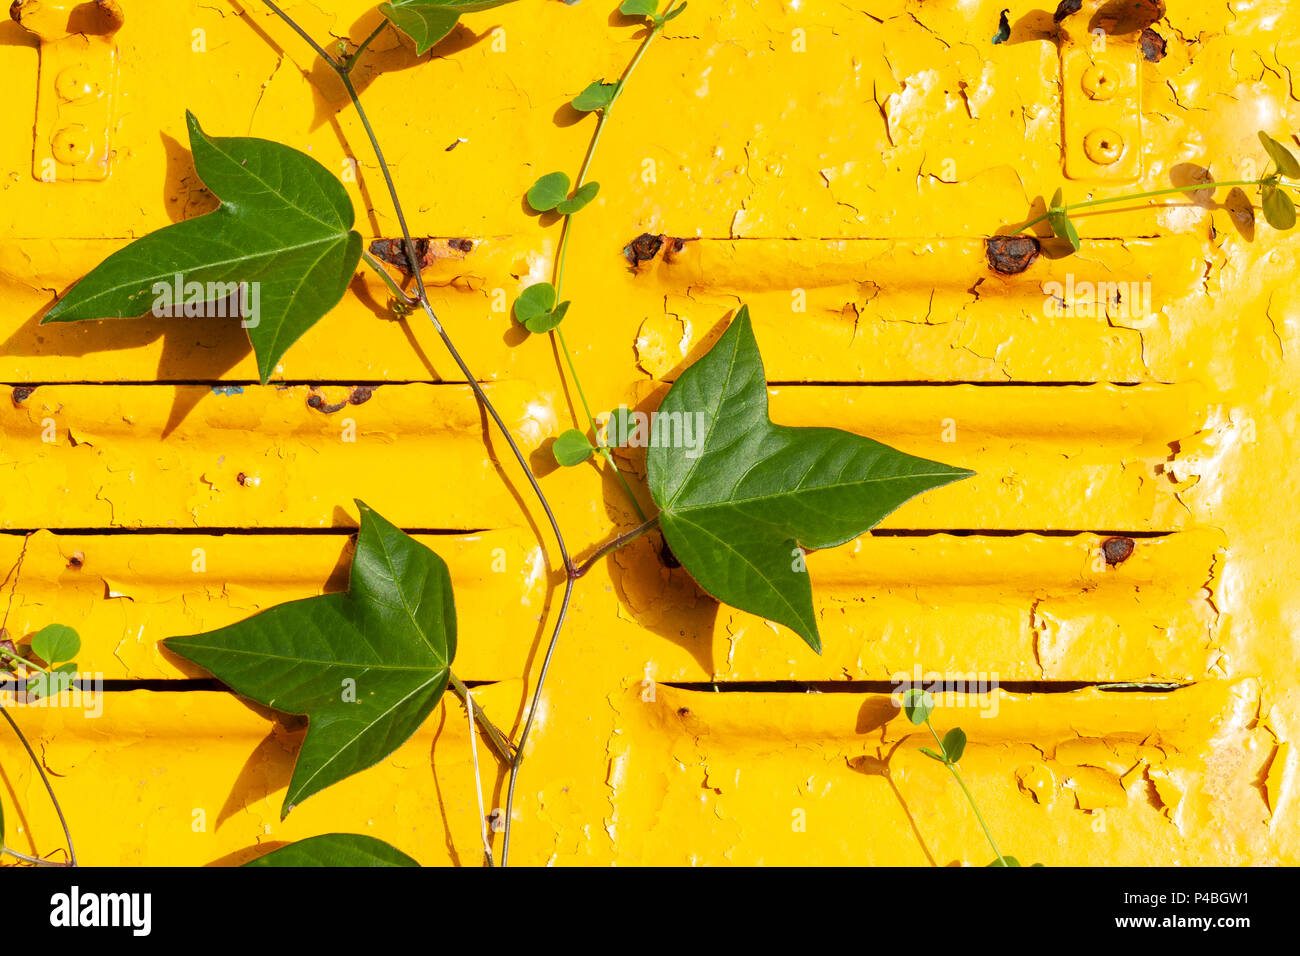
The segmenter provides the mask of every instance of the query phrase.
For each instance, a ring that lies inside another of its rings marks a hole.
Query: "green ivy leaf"
[[[623,0],[618,11],[625,16],[653,16],[657,13],[658,0]]]
[[[336,833],[312,837],[286,845],[244,864],[243,868],[282,867],[343,867],[362,868],[385,867],[419,867],[418,862],[385,842],[365,835]]]
[[[577,429],[569,429],[557,437],[553,445],[553,453],[556,460],[561,466],[569,467],[578,465],[586,461],[591,457],[595,450],[588,438],[583,432]]]
[[[571,104],[574,109],[581,112],[591,112],[606,109],[613,100],[618,84],[595,81],[589,85],[572,100]]]
[[[422,55],[451,32],[462,14],[487,10],[505,5],[514,0],[392,0],[379,4],[379,10],[391,23],[414,41],[418,55]]]
[[[586,206],[597,194],[599,190],[599,182],[587,182],[580,187],[571,198],[566,199],[557,204],[555,208],[557,212],[563,215],[572,215]]]
[[[746,306],[741,308],[731,325],[707,354],[678,377],[655,416],[647,462],[650,491],[660,510],[660,527],[674,554],[704,589],[721,601],[788,626],[820,653],[820,644],[809,579],[797,549],[821,549],[841,545],[876,525],[881,519],[916,494],[970,476],[972,472],[907,455],[865,437],[832,428],[799,428],[776,425],[770,421],[764,370]]]
[[[341,300],[361,256],[362,237],[352,229],[354,212],[344,187],[319,162],[289,147],[258,138],[208,138],[192,113],[186,113],[197,175],[223,203],[216,211],[156,230],[113,254],[69,290],[45,315],[41,323],[141,316],[155,307],[162,295],[169,295],[168,304],[180,306],[171,292],[176,282],[221,285],[226,291],[211,298],[224,299],[242,281],[258,292],[254,301],[250,292],[246,326],[264,385],[288,348]]]
[[[929,692],[916,688],[910,688],[903,694],[902,703],[902,708],[909,721],[915,725],[921,725],[929,718],[934,706],[933,696]]]
[[[76,656],[82,646],[78,633],[71,627],[60,624],[50,624],[35,634],[32,638],[30,644],[33,653],[48,665],[71,660]]]
[[[1263,146],[1281,174],[1289,178],[1300,178],[1300,163],[1287,147],[1271,137],[1263,131],[1259,131],[1258,136]]]
[[[443,560],[359,501],[361,520],[348,591],[293,601],[269,609],[233,625],[203,634],[168,638],[162,642],[169,650],[203,667],[240,694],[281,711],[309,716],[309,726],[287,791],[282,816],[307,797],[384,759],[409,738],[438,703],[447,685],[456,646],[456,618],[449,572]]]
[[[532,209],[540,213],[552,210],[568,197],[570,182],[568,175],[563,172],[558,171],[541,176],[527,192],[526,199]]]
[[[1273,228],[1282,231],[1290,230],[1296,224],[1296,210],[1290,197],[1283,189],[1271,184],[1265,184],[1261,191],[1261,204],[1265,219]]]
[[[967,742],[967,735],[959,728],[951,728],[944,736],[942,740],[942,748],[948,762],[955,763],[961,759]]]

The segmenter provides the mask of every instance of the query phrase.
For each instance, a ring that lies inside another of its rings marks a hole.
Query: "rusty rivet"
[[[1034,236],[1015,235],[1017,236],[994,236],[986,239],[986,257],[991,269],[1000,275],[1015,275],[1024,272],[1038,258],[1040,251],[1040,244]]]
[[[1110,165],[1114,163],[1123,155],[1125,146],[1123,138],[1113,130],[1105,128],[1097,128],[1086,134],[1083,141],[1084,151],[1089,160],[1099,165]]]
[[[56,92],[64,101],[76,103],[98,98],[102,95],[102,89],[99,83],[93,79],[85,64],[75,64],[60,71],[55,81]]]
[[[93,141],[89,130],[81,124],[72,124],[57,131],[52,138],[52,152],[55,159],[62,164],[72,166],[84,164],[90,159],[93,151]]]
[[[1081,86],[1086,95],[1091,99],[1101,101],[1108,100],[1114,96],[1120,84],[1117,72],[1108,64],[1104,62],[1096,62],[1085,71],[1081,79]]]
[[[1135,543],[1132,538],[1124,536],[1115,536],[1107,539],[1102,543],[1102,551],[1108,565],[1115,566],[1127,560],[1132,554],[1135,548]]]

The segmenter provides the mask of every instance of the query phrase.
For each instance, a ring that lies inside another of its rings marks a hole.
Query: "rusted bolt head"
[[[1124,536],[1115,536],[1107,539],[1102,543],[1102,551],[1108,565],[1115,566],[1127,560],[1132,554],[1135,548],[1135,543],[1132,538]]]
[[[1024,272],[1037,258],[1040,252],[1040,244],[1034,236],[995,236],[986,239],[986,258],[992,270],[1002,275],[1015,275]]]

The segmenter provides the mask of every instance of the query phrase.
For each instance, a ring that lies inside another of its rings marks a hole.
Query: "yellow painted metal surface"
[[[1300,863],[1297,540],[1290,505],[1297,493],[1300,338],[1295,240],[1196,197],[1078,216],[1084,247],[1073,257],[1052,246],[1021,276],[991,273],[981,241],[1063,184],[1067,201],[1168,185],[1203,165],[1225,180],[1262,172],[1257,128],[1284,139],[1300,125],[1300,13],[1266,3],[1175,4],[1155,27],[1169,43],[1163,61],[1133,60],[1132,36],[1115,40],[1139,115],[1116,120],[1130,158],[1105,177],[1078,165],[1090,122],[1107,122],[1071,86],[1090,50],[1074,29],[1065,62],[1048,12],[1016,19],[1010,42],[993,47],[998,3],[898,0],[842,5],[757,0],[746,4],[691,4],[638,69],[592,168],[603,190],[577,221],[568,260],[566,332],[593,406],[653,408],[677,373],[706,350],[741,302],[750,304],[778,422],[837,425],[979,473],[901,508],[876,533],[808,560],[825,649],[818,657],[787,631],[711,601],[645,537],[599,564],[578,586],[521,779],[512,861],[534,863],[986,863],[989,855],[973,816],[886,690],[898,675],[998,680],[1008,688],[943,700],[934,720],[970,735],[962,768],[1004,851],[1041,863]],[[478,863],[478,825],[463,708],[450,698],[392,758],[278,816],[302,725],[179,680],[203,675],[157,648],[160,638],[225,625],[266,606],[343,587],[359,497],[439,551],[450,563],[462,625],[457,669],[498,723],[517,728],[555,608],[557,553],[527,488],[426,322],[394,320],[379,282],[358,274],[346,299],[291,349],[264,388],[238,324],[167,319],[38,326],[53,297],[130,238],[212,207],[183,145],[186,107],[215,135],[265,135],[309,152],[344,179],[368,239],[397,233],[361,129],[334,77],[257,2],[125,1],[116,33],[111,173],[106,180],[37,177],[48,51],[17,23],[0,24],[0,124],[0,572],[16,635],[59,620],[82,633],[81,667],[115,682],[98,700],[13,710],[51,772],[86,863],[239,863],[265,846],[335,829],[374,834],[427,863]],[[590,467],[557,472],[547,442],[574,422],[551,347],[521,334],[506,309],[523,284],[549,274],[559,232],[526,213],[520,197],[539,174],[579,164],[590,126],[556,110],[594,78],[620,73],[637,40],[599,4],[527,0],[469,17],[425,59],[388,33],[356,72],[417,235],[434,237],[431,300],[529,456],[579,557],[636,521],[616,484]],[[0,795],[19,851],[56,854],[62,832],[17,741],[0,733]],[[288,4],[314,36],[363,38],[378,17],[363,0]],[[622,250],[644,232],[681,239],[634,269]],[[504,803],[503,777],[481,747],[491,806]],[[1101,549],[1111,536],[1131,536],[1133,555],[1112,565]],[[1096,686],[1120,681],[1175,686],[1125,692]]]

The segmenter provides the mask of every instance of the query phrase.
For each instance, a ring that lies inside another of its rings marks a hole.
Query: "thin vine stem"
[[[656,515],[635,528],[618,536],[600,548],[585,562],[575,570],[574,577],[581,578],[601,559],[611,553],[625,546],[649,531],[657,525],[660,517]]]
[[[505,423],[470,370],[434,311],[428,299],[414,246],[397,191],[379,142],[350,77],[348,69],[332,57],[291,18],[271,0],[262,0],[266,6],[305,40],[338,74],[367,135],[386,185],[402,234],[404,246],[411,272],[415,279],[419,302],[481,405],[493,420],[522,469],[538,500],[554,533],[565,573],[563,593],[553,629],[543,659],[538,679],[510,767],[510,773],[501,856],[501,867],[507,866],[515,789],[525,754],[527,740],[538,711],[545,681],[571,601],[574,583],[573,566],[563,535],[553,511],[535,476]]]
[[[1003,867],[1007,865],[974,798],[957,769],[954,762],[947,758],[947,752],[927,714],[926,725],[939,747],[939,752],[944,755],[943,763],[948,769],[965,795],[998,861]]]
[[[573,187],[575,192],[581,189],[589,172],[604,130],[627,83],[656,37],[662,32],[665,22],[660,18],[652,23],[646,36],[616,84],[609,103],[599,111],[595,128]],[[599,434],[595,419],[581,383],[571,351],[568,346],[561,328],[557,326],[551,331],[558,343],[590,428],[595,436]],[[566,259],[574,221],[572,213],[565,216],[557,249],[554,282],[556,302],[561,302]],[[609,447],[598,439],[597,450],[613,470],[640,519],[645,522],[647,517],[639,501],[616,462]]]
[[[1072,203],[1050,210],[1018,227],[1013,234],[1023,232],[1048,219],[1055,212],[1065,212],[1109,204],[1132,201],[1179,193],[1192,192],[1222,187],[1259,186],[1271,181],[1271,177],[1263,179],[1213,182],[1166,188]]]
[[[64,832],[70,861],[67,865],[74,867],[78,866],[75,850],[67,821],[44,768],[42,764],[25,736],[5,707],[0,705],[0,713],[8,723],[22,744],[36,768],[48,793]]]

